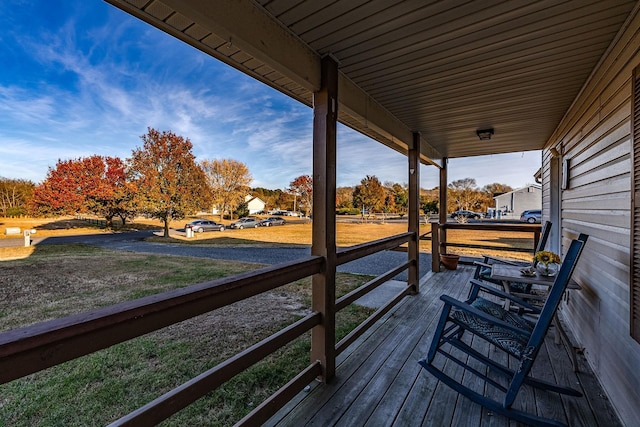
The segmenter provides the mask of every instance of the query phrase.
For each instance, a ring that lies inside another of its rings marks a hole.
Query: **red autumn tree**
[[[85,160],[85,169],[88,173],[86,177],[88,181],[94,176],[94,181],[87,189],[85,193],[88,210],[93,213],[106,219],[107,227],[111,228],[114,216],[119,216],[124,224],[128,218],[134,217],[137,212],[136,199],[136,184],[128,180],[128,173],[126,165],[120,158],[93,156]]]
[[[49,168],[47,176],[43,182],[35,188],[31,202],[30,207],[31,212],[35,215],[52,216],[82,213],[86,213],[85,199],[82,181],[84,174],[80,172],[82,165],[81,159],[73,160],[59,160],[54,168]]]
[[[106,218],[107,227],[112,227],[112,220],[117,215],[124,219],[135,214],[135,207],[132,202],[135,193],[133,185],[128,182],[125,164],[122,160],[116,157],[104,157],[96,155],[90,157],[58,161],[55,168],[50,168],[44,182],[35,188],[30,208],[35,215],[67,215],[81,213],[91,213]]]
[[[131,161],[131,172],[139,190],[138,195],[138,202],[142,211],[164,222],[164,236],[169,237],[169,224],[172,219],[183,219],[186,215],[211,206],[211,194],[206,177],[202,169],[195,161],[195,156],[191,153],[192,145],[190,141],[169,131],[160,132],[150,127],[146,135],[140,136],[144,143],[142,148],[138,148],[133,151]]]
[[[290,184],[289,191],[294,195],[295,199],[299,197],[300,203],[298,209],[304,209],[307,215],[311,215],[313,202],[313,179],[311,175],[301,175],[293,180]],[[296,210],[295,205],[293,210]]]

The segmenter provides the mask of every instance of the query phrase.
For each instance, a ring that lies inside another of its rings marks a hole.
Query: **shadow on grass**
[[[256,247],[274,248],[278,247],[295,248],[306,248],[311,245],[305,244],[300,244],[281,242],[270,242],[243,238],[229,237],[197,238],[189,239],[182,237],[164,237],[158,235],[145,238],[145,241],[154,243],[177,244],[192,246],[212,246],[235,247],[247,246]]]

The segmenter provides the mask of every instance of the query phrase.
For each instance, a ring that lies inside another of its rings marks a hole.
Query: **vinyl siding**
[[[553,182],[551,174],[552,146],[558,151],[563,159],[570,159],[570,187],[561,193],[560,220],[562,249],[566,250],[571,239],[584,232],[590,236],[574,277],[584,288],[580,291],[570,290],[562,311],[576,337],[577,345],[583,347],[587,358],[625,424],[634,425],[640,417],[640,344],[630,336],[631,180],[632,161],[631,154],[631,102],[633,69],[640,64],[640,17],[636,14],[595,72],[543,151],[543,217],[551,219]]]

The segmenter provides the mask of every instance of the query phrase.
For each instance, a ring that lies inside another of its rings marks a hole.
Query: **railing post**
[[[432,249],[431,247],[432,253],[432,272],[440,272],[440,257],[439,259],[440,247],[439,234],[440,228],[439,224],[434,222],[435,223],[431,223]]]
[[[440,271],[440,264],[439,253],[446,253],[446,248],[447,232],[445,226],[447,219],[447,207],[448,203],[447,190],[447,176],[448,158],[443,158],[442,166],[439,172],[439,219],[438,234],[437,238],[432,238],[432,246],[438,245],[436,248],[432,247],[432,269],[435,273]]]
[[[336,130],[338,97],[338,65],[335,59],[326,55],[322,60],[322,78],[320,90],[314,94],[313,151],[313,196],[312,255],[324,256],[325,262],[322,272],[314,275],[312,279],[312,309],[322,314],[322,324],[312,328],[311,362],[320,361],[322,368],[321,381],[328,382],[334,377],[336,352],[335,347],[335,306],[336,294],[335,289],[336,263],[336,220],[335,209],[336,187]]]
[[[410,148],[408,154],[408,161],[409,175],[408,180],[409,184],[408,189],[409,196],[408,211],[408,229],[413,235],[408,243],[408,260],[410,263],[408,271],[408,286],[412,287],[414,293],[419,293],[419,229],[420,225],[419,210],[419,201],[420,165],[419,161],[420,153],[420,133],[413,133],[413,147]]]

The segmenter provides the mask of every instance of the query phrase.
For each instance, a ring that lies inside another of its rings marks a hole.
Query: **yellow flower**
[[[555,263],[559,264],[561,261],[559,255],[549,251],[540,251],[535,254],[535,260],[545,265],[545,266],[551,263]]]

